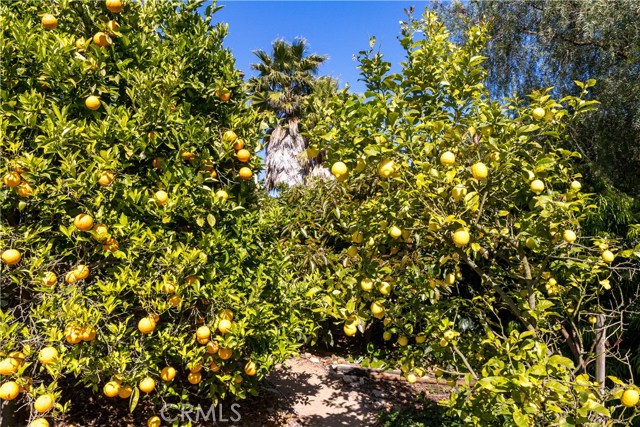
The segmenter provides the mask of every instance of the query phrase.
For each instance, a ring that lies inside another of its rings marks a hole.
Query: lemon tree
[[[637,300],[637,286],[630,290],[620,285],[634,276],[640,251],[623,247],[617,239],[584,235],[580,227],[592,208],[573,164],[580,155],[564,148],[569,125],[598,104],[587,97],[595,81],[577,82],[577,95],[553,100],[546,90],[535,91],[527,99],[492,100],[486,89],[482,54],[486,41],[486,28],[472,25],[456,43],[431,11],[402,23],[401,42],[407,57],[396,74],[371,40],[371,49],[359,53],[360,68],[367,90],[360,96],[343,91],[325,104],[324,118],[308,133],[312,148],[324,150],[336,180],[308,191],[291,191],[285,202],[303,207],[293,213],[289,234],[300,243],[295,252],[308,272],[307,280],[317,285],[311,291],[322,312],[342,321],[345,335],[358,337],[358,330],[371,337],[372,364],[400,367],[409,381],[429,372],[454,384],[457,378],[465,380],[445,403],[457,417],[472,425],[601,425],[603,418],[626,424],[636,413],[631,392],[623,402],[619,399],[630,385],[593,367],[607,356],[622,356],[597,337],[615,340],[628,325],[621,321],[627,302]]]
[[[215,20],[216,6],[202,7],[202,1],[122,1],[5,2],[0,5],[2,24],[2,111],[0,248],[2,252],[0,334],[1,399],[16,400],[30,408],[34,425],[53,418],[73,403],[60,401],[60,383],[72,384],[115,399],[128,399],[133,410],[142,398],[160,406],[160,402],[187,402],[192,395],[216,400],[229,395],[241,398],[256,391],[258,382],[277,363],[295,352],[299,344],[313,336],[314,324],[303,312],[304,302],[291,274],[290,262],[280,255],[278,237],[270,225],[272,219],[259,208],[267,202],[250,177],[260,167],[255,152],[259,124],[254,113],[246,108],[240,78],[231,53],[221,45],[228,26]]]

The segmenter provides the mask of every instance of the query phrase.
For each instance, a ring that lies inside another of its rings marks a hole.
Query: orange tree
[[[214,6],[198,11],[202,1],[82,2],[61,0],[54,2],[3,2],[0,6],[2,25],[2,124],[0,201],[2,210],[0,249],[2,253],[0,331],[1,398],[32,408],[31,417],[53,417],[69,405],[59,400],[61,384],[79,384],[101,394],[128,399],[132,408],[142,399],[178,403],[195,396],[217,399],[225,396],[246,397],[275,363],[284,359],[314,332],[313,322],[300,316],[302,302],[268,219],[258,209],[265,200],[251,177],[260,164],[252,154],[259,126],[255,114],[247,109],[233,55],[221,46],[228,27],[213,20]]]
[[[482,426],[582,425],[625,424],[636,415],[637,387],[612,376],[605,380],[606,356],[627,361],[614,344],[628,326],[624,308],[637,297],[637,290],[622,286],[636,271],[638,250],[622,248],[617,240],[584,235],[580,225],[592,208],[572,164],[579,154],[562,148],[568,125],[597,104],[585,99],[594,82],[578,83],[578,96],[553,100],[546,89],[532,93],[527,104],[522,99],[491,100],[485,88],[482,52],[486,42],[485,27],[469,27],[460,43],[454,43],[446,29],[431,12],[402,24],[400,41],[407,55],[397,74],[374,48],[360,53],[360,67],[367,90],[360,96],[343,91],[322,105],[318,123],[308,134],[313,149],[325,151],[336,181],[317,185],[309,192],[297,189],[283,195],[284,203],[303,207],[292,212],[289,235],[300,243],[293,252],[309,272],[307,278],[320,311],[343,321],[345,335],[353,336],[362,331],[374,337],[369,346],[376,365],[398,365],[411,382],[428,370],[455,385],[455,378],[464,379],[445,405],[466,424]]]

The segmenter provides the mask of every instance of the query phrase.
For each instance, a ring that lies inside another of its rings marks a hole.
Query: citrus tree
[[[293,252],[308,270],[307,278],[320,310],[342,321],[345,335],[356,336],[360,330],[373,338],[370,347],[375,363],[401,367],[410,383],[428,371],[458,387],[446,404],[464,423],[481,426],[583,425],[626,424],[637,414],[638,388],[613,376],[605,377],[607,356],[629,362],[614,344],[628,326],[624,308],[637,299],[637,287],[622,287],[637,271],[638,248],[624,249],[615,239],[584,235],[580,226],[592,208],[573,165],[579,154],[562,148],[568,125],[598,104],[586,98],[595,81],[577,82],[578,95],[553,100],[546,89],[531,93],[528,104],[519,99],[493,101],[486,90],[482,54],[487,38],[484,26],[471,27],[457,44],[433,13],[403,22],[400,40],[407,56],[398,74],[376,49],[359,52],[360,67],[367,90],[361,96],[342,91],[325,105],[324,118],[308,134],[312,149],[328,151],[328,162],[337,181],[318,185],[310,192],[296,190],[284,196],[285,203],[302,206],[292,214],[289,234],[300,243]]]
[[[214,21],[215,6],[201,7],[202,1],[82,2],[61,0],[54,2],[5,2],[0,5],[2,65],[1,217],[0,398],[29,409],[30,426],[45,426],[71,403],[60,401],[61,384],[89,388],[104,398],[127,399],[132,411],[143,398],[153,404],[187,402],[192,396],[216,400],[226,396],[241,398],[257,391],[257,384],[274,364],[294,353],[314,332],[313,322],[301,312],[304,303],[267,217],[259,211],[264,198],[251,177],[260,165],[253,153],[259,125],[255,114],[246,108],[239,75],[230,52],[221,45],[228,27]],[[159,418],[150,418],[149,425],[157,425]]]

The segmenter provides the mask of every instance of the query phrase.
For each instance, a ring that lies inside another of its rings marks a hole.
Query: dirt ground
[[[222,404],[223,409],[222,420],[218,414],[217,420],[191,424],[195,427],[336,427],[344,426],[359,427],[377,426],[376,414],[393,409],[415,408],[418,395],[437,401],[447,396],[450,387],[438,383],[432,378],[424,378],[413,384],[409,384],[396,373],[384,373],[362,368],[334,355],[304,353],[299,357],[291,359],[270,374],[259,396],[239,401],[232,411],[232,402]],[[145,427],[148,414],[143,405],[132,414],[128,412],[126,402],[108,400],[100,396],[84,405],[75,404],[62,422],[55,423],[59,427],[95,427],[100,426]]]

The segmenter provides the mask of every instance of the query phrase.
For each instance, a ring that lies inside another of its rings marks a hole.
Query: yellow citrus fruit
[[[459,247],[460,247],[464,246],[468,244],[470,240],[470,235],[467,229],[465,228],[460,228],[454,232],[453,239],[454,244]]]
[[[99,185],[103,186],[107,186],[111,185],[113,181],[115,176],[114,176],[113,172],[109,171],[102,171],[98,180]]]
[[[162,190],[158,190],[154,195],[155,200],[158,205],[165,205],[168,199],[168,193]]]
[[[452,199],[457,200],[455,201],[463,200],[467,193],[467,188],[463,185],[461,184],[457,184],[452,190],[451,195]]]
[[[234,149],[237,151],[239,151],[243,149],[245,145],[244,140],[237,138],[239,139],[236,139],[233,145]]]
[[[229,101],[231,97],[231,92],[228,88],[224,88],[220,90],[217,88],[215,92],[216,96],[221,100],[219,101],[225,102]]]
[[[14,265],[21,261],[21,254],[18,250],[14,249],[9,249],[4,251],[0,257],[4,263],[10,265]]]
[[[355,336],[357,332],[357,322],[352,320],[348,320],[344,325],[343,328],[345,335],[350,336]]]
[[[69,271],[65,276],[65,282],[69,284],[77,283],[78,279],[74,271]]]
[[[356,231],[352,233],[351,237],[351,241],[354,243],[358,244],[362,243],[364,239],[364,235],[363,234],[361,231]]]
[[[606,263],[611,263],[614,261],[615,257],[615,256],[610,250],[606,250],[602,252],[601,257]]]
[[[546,113],[545,109],[544,109],[540,107],[536,107],[538,108],[534,108],[532,114],[534,119],[539,120],[541,120],[545,118]]]
[[[455,154],[450,151],[445,151],[440,157],[440,162],[442,166],[453,166],[455,163],[456,157],[455,159]]]
[[[344,181],[348,176],[348,168],[344,162],[338,161],[333,164],[331,168],[331,172],[334,176],[334,177],[340,181]]]
[[[389,178],[394,172],[395,168],[395,164],[393,160],[387,158],[383,158],[378,165],[378,175],[384,178]]]
[[[155,380],[149,377],[146,377],[140,381],[138,386],[141,391],[145,393],[149,393],[154,390],[155,386]]]
[[[156,327],[156,323],[153,318],[148,317],[144,317],[138,321],[138,328],[140,332],[144,334],[148,334],[152,332],[155,328]]]
[[[196,335],[197,339],[207,340],[210,338],[211,332],[210,328],[206,326],[200,326],[196,331]]]
[[[121,12],[123,6],[122,4],[122,0],[106,0],[105,4],[108,10],[113,13],[117,13]]]
[[[80,335],[81,339],[84,341],[91,341],[95,339],[97,332],[94,326],[86,326],[82,331]]]
[[[403,336],[405,335],[398,337],[398,344],[402,347],[407,346],[409,341],[407,336]]]
[[[163,292],[164,292],[168,294],[174,294],[175,292],[175,285],[172,283],[164,283],[162,287]]]
[[[43,278],[44,285],[49,287],[55,285],[57,281],[57,277],[55,273],[48,271],[50,272],[46,272]]]
[[[250,168],[246,167],[242,167],[239,171],[239,177],[244,180],[248,180],[252,178],[253,174],[253,173]]]
[[[15,172],[10,172],[6,174],[3,178],[3,182],[5,186],[12,187],[10,188],[16,187],[20,184],[21,180],[21,178],[20,174],[14,171]]]
[[[220,333],[224,335],[225,334],[229,331],[232,325],[230,321],[227,319],[221,319],[218,325],[218,329]]]
[[[15,399],[19,395],[20,391],[20,386],[14,381],[4,382],[0,387],[0,399],[8,401]]]
[[[487,166],[483,163],[480,162],[473,165],[472,164],[471,171],[472,175],[475,179],[480,180],[486,179],[488,175],[488,170]]]
[[[14,374],[16,371],[17,373],[18,365],[14,364],[10,358],[6,358],[0,361],[0,375],[3,375],[8,376]]]
[[[174,307],[177,307],[180,303],[182,298],[178,295],[172,295],[168,300],[169,304]]]
[[[455,274],[451,273],[447,273],[445,276],[445,283],[450,286],[454,285],[456,279]]]
[[[209,341],[206,346],[206,352],[209,354],[214,354],[218,352],[219,348],[217,342],[213,341]]]
[[[246,375],[251,376],[255,376],[257,372],[257,368],[255,363],[252,361],[248,361],[244,368]]]
[[[215,198],[219,200],[225,201],[228,200],[229,195],[228,194],[225,190],[218,190],[215,194]]]
[[[355,172],[362,172],[366,167],[366,162],[364,158],[360,157],[356,160],[356,165],[354,169]]]
[[[48,421],[44,418],[35,418],[29,425],[29,427],[50,427],[50,425]]]
[[[189,383],[194,384],[194,385],[199,383],[201,381],[202,377],[202,376],[201,372],[190,372],[188,375],[187,380],[188,378]]]
[[[388,233],[391,237],[395,239],[400,237],[402,235],[402,231],[400,228],[396,226],[392,226],[389,230]]]
[[[237,138],[237,136],[234,131],[230,130],[227,130],[223,135],[223,141],[229,143],[230,143],[234,142]]]
[[[184,151],[182,151],[181,156],[184,159],[189,161],[194,159],[195,157],[196,159],[196,154],[192,152]]]
[[[147,422],[147,427],[160,427],[161,425],[161,421],[160,417],[156,416],[153,416],[149,418]]]
[[[93,40],[94,44],[100,47],[106,47],[110,46],[111,43],[109,38],[106,33],[102,32],[98,32],[93,36]]]
[[[347,249],[347,256],[352,257],[352,258],[357,256],[358,254],[358,247],[353,245]]]
[[[113,397],[117,396],[119,392],[120,386],[116,381],[109,381],[104,385],[103,389],[103,393],[108,397]]]
[[[228,348],[220,348],[218,352],[219,357],[223,360],[227,360],[231,358],[233,354],[233,350]]]
[[[391,292],[391,285],[389,282],[383,281],[378,288],[379,292],[383,295],[389,295]]]
[[[224,309],[220,311],[219,316],[221,319],[225,319],[231,321],[233,320],[234,316],[233,312],[229,309]]]
[[[161,379],[166,382],[171,381],[176,375],[176,369],[172,367],[168,366],[162,369],[161,374]]]
[[[106,26],[111,33],[115,32],[119,27],[119,25],[116,21],[112,20],[109,20],[106,24]]]
[[[571,182],[570,187],[572,191],[576,192],[580,191],[581,187],[581,183],[579,181],[575,180]]]
[[[98,224],[93,227],[92,230],[94,233],[94,239],[97,241],[101,242],[105,241],[108,237],[108,229],[106,225],[104,224]]]
[[[81,335],[81,331],[77,328],[73,328],[66,336],[65,338],[68,343],[73,345],[77,344],[81,341],[82,341]]]
[[[637,390],[633,389],[628,389],[623,392],[623,393],[620,398],[620,400],[623,406],[628,407],[633,407],[638,404],[639,398],[639,394]]]
[[[570,244],[574,242],[576,239],[577,238],[575,232],[574,232],[571,230],[565,230],[563,233],[563,237],[564,241]]]
[[[133,392],[133,390],[132,386],[128,385],[124,385],[119,387],[118,396],[122,399],[126,399],[130,397]]]
[[[237,152],[236,156],[239,161],[245,163],[250,159],[251,155],[249,151],[245,149],[241,149]]]
[[[108,238],[104,244],[103,243],[102,248],[103,250],[113,252],[118,250],[119,246],[119,245],[118,241],[114,238]]]
[[[34,404],[34,408],[36,412],[43,413],[48,411],[54,406],[54,400],[52,394],[45,394],[40,396],[35,400]]]
[[[426,340],[426,335],[422,334],[418,334],[415,338],[416,343],[421,344],[425,342]]]
[[[85,105],[87,109],[94,111],[99,109],[101,105],[100,98],[96,96],[92,95],[88,97],[87,97],[85,101]]]
[[[74,269],[74,273],[76,276],[78,280],[82,280],[86,279],[89,275],[90,273],[90,269],[85,265],[77,265]]]
[[[381,302],[374,301],[373,303],[372,301],[370,308],[373,315],[377,318],[385,314],[385,309]]]
[[[373,286],[373,282],[372,280],[368,278],[363,278],[360,283],[362,290],[366,292],[370,292],[372,290]]]
[[[44,14],[42,17],[41,22],[44,27],[48,30],[52,30],[57,28],[58,22],[57,18],[54,15],[50,14]]]
[[[416,382],[417,380],[417,378],[415,374],[413,373],[409,373],[406,375],[406,379],[408,383],[412,384]]]
[[[84,38],[80,37],[82,38],[78,38],[75,43],[75,47],[78,49],[84,49],[85,47],[85,42]]]
[[[543,181],[538,179],[535,180],[530,183],[530,189],[533,193],[538,194],[539,194],[543,191],[544,191],[545,186]]]
[[[83,231],[87,231],[93,228],[94,222],[93,217],[90,215],[82,213],[82,214],[77,215],[74,219],[74,225],[78,230]]]
[[[392,336],[392,335],[389,331],[385,331],[383,334],[383,340],[385,341],[387,341],[391,340]]]
[[[56,348],[49,346],[41,349],[39,353],[38,358],[39,362],[45,365],[55,362],[59,356],[59,354]]]
[[[16,193],[21,197],[25,198],[31,196],[33,193],[33,189],[28,182],[22,182],[17,188]]]

